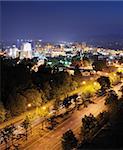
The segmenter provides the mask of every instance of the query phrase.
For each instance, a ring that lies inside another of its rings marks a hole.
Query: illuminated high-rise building
[[[31,60],[32,56],[32,47],[31,43],[27,42],[23,43],[22,42],[21,53],[20,57],[21,59],[26,58],[30,58]]]
[[[15,44],[14,46],[13,44],[12,48],[9,49],[9,56],[13,58],[13,59],[17,57],[18,57],[18,49]]]

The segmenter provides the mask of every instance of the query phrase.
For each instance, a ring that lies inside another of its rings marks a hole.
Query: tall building
[[[12,48],[9,49],[9,56],[13,58],[13,59],[17,57],[18,57],[18,48],[14,45],[13,44]]]
[[[27,42],[23,43],[22,42],[21,51],[20,57],[21,59],[26,58],[30,58],[31,60],[32,56],[32,47],[31,43]]]

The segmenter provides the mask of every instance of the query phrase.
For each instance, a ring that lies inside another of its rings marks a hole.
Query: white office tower
[[[13,46],[13,47],[9,49],[9,56],[13,58],[13,59],[17,57],[19,56],[17,56],[18,54],[18,48],[15,46]]]
[[[26,58],[30,58],[31,60],[32,56],[32,47],[31,43],[27,42],[26,42],[22,44],[21,51],[22,49],[20,57],[21,59]]]

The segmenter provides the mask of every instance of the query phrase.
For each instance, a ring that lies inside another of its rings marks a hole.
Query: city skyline
[[[46,150],[101,149],[123,149],[123,99],[123,2],[121,1],[74,1],[51,1],[28,1],[20,1],[2,0],[0,3],[1,12],[0,17],[1,21],[0,36],[0,64],[1,69],[0,116],[0,150]]]
[[[44,41],[86,41],[93,40],[97,41],[104,40],[119,40],[123,39],[123,33],[122,35],[123,27],[122,15],[123,13],[123,2],[98,2],[100,1],[92,2],[85,2],[81,1],[75,2],[76,1],[68,2],[63,1],[58,3],[57,1],[51,2],[46,1],[46,2],[41,1],[23,2],[25,1],[17,2],[5,2],[1,1],[2,15],[2,34],[1,39],[4,40],[13,41],[19,38],[30,39],[41,39]]]

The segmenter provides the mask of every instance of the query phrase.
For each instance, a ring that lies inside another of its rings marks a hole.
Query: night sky
[[[85,2],[81,1],[75,2],[66,2],[64,1],[60,2],[54,1],[56,2],[44,2],[40,1],[32,2],[26,2],[22,1],[20,2],[14,1],[16,2],[2,2],[2,40],[6,40],[10,41],[23,38],[26,39],[41,39],[44,41],[79,41],[95,39],[95,40],[104,39],[112,39],[123,38],[123,2],[119,1],[120,2]]]

